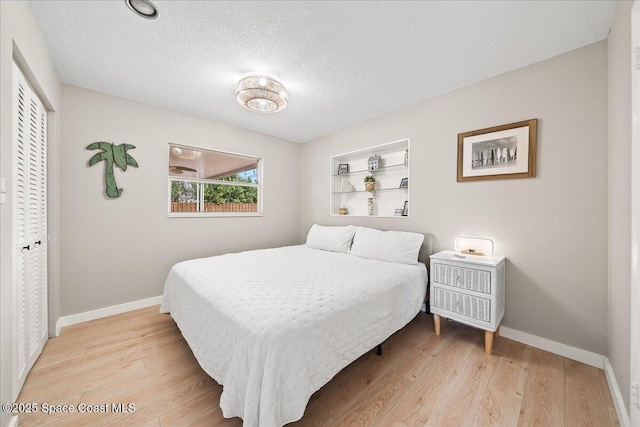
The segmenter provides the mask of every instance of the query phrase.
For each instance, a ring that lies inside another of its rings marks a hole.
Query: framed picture
[[[404,203],[404,207],[402,211],[402,216],[408,216],[408,201],[405,201]]]
[[[339,164],[338,171],[338,175],[344,175],[349,173],[349,165],[347,164]]]
[[[401,181],[399,189],[400,188],[408,188],[408,178],[402,178]]]
[[[515,123],[458,134],[458,151],[457,182],[500,179],[527,178],[536,176],[537,119],[532,119]]]

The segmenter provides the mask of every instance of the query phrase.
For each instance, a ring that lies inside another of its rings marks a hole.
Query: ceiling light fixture
[[[202,152],[190,149],[177,147],[172,147],[172,154],[181,159],[192,160],[198,159],[202,156]]]
[[[260,113],[273,113],[278,112],[286,108],[288,104],[288,100],[286,88],[278,81],[269,77],[258,75],[254,75],[243,78],[237,85],[236,94],[237,101],[244,107],[252,111]]]
[[[135,13],[140,16],[149,19],[154,19],[158,17],[158,12],[155,6],[151,1],[147,0],[125,0],[125,2],[130,9]]]

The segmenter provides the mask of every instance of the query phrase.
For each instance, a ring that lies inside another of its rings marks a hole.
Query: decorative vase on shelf
[[[370,216],[374,214],[374,199],[372,198],[368,198],[368,215],[370,215]]]
[[[406,149],[404,155],[404,164],[407,165],[408,165],[409,159],[409,153],[408,149]]]

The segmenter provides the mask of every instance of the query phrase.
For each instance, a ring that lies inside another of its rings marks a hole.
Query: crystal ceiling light
[[[237,101],[244,107],[252,111],[260,113],[273,113],[278,112],[286,108],[288,104],[288,100],[286,88],[278,81],[269,77],[257,75],[254,75],[243,78],[237,85],[236,94]]]
[[[148,0],[125,0],[125,2],[130,9],[136,14],[142,17],[149,19],[154,19],[158,17],[158,12],[156,6]]]

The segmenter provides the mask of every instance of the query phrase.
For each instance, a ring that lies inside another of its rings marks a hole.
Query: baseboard
[[[610,389],[616,412],[621,427],[630,426],[630,418],[625,406],[623,398],[614,374],[613,369],[608,358],[604,356],[604,370],[608,385]]]
[[[56,325],[56,336],[58,335],[63,327],[79,323],[97,319],[130,311],[160,304],[162,301],[162,296],[158,296],[150,298],[99,309],[67,316],[64,316],[59,319]]]
[[[604,356],[596,353],[561,343],[503,326],[500,326],[500,335],[513,340],[556,354],[593,366],[600,369],[604,368]]]

